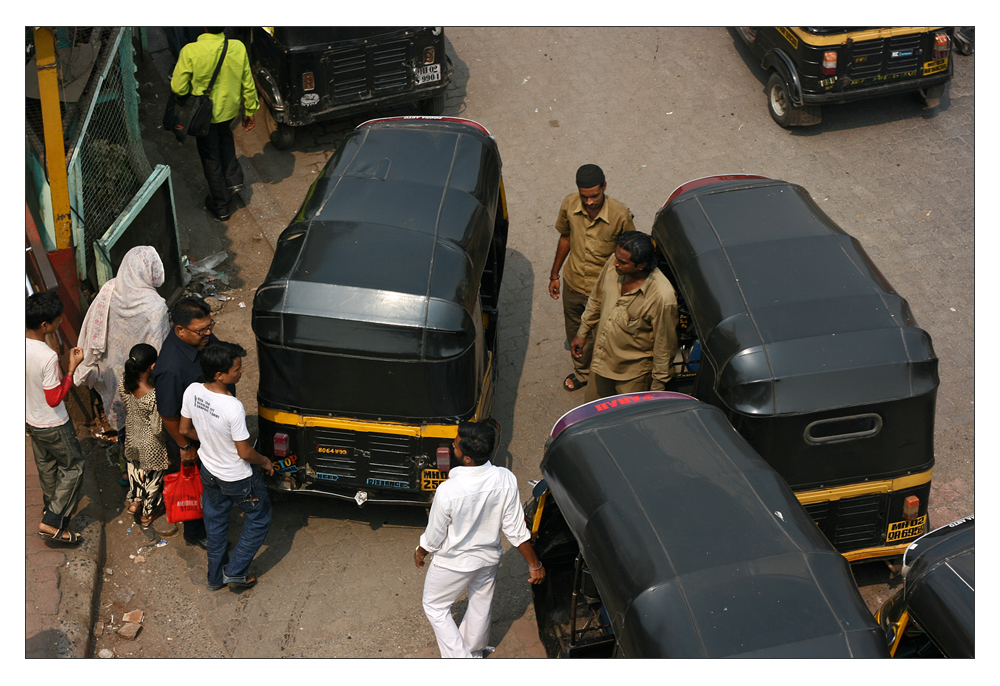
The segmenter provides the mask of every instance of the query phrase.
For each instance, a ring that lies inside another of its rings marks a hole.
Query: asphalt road
[[[903,95],[825,108],[821,125],[787,132],[773,123],[766,110],[763,73],[733,33],[721,28],[466,28],[445,30],[456,69],[444,113],[478,120],[496,136],[502,156],[511,226],[501,305],[500,379],[495,402],[503,432],[500,461],[515,472],[525,497],[538,473],[543,444],[553,422],[583,399],[562,389],[561,382],[571,367],[562,332],[561,304],[547,297],[546,288],[557,236],[552,226],[562,197],[574,190],[574,170],[583,163],[598,163],[608,175],[608,193],[631,207],[638,229],[649,231],[655,213],[679,183],[710,174],[743,172],[783,179],[804,186],[828,215],[863,244],[883,274],[909,302],[919,324],[930,332],[940,364],[931,524],[937,527],[974,511],[974,199],[975,125],[974,57],[955,56],[955,75],[937,111],[924,111],[915,96]],[[309,497],[277,503],[273,528],[254,566],[262,581],[252,591],[210,593],[204,587],[204,554],[173,537],[138,566],[129,557],[143,542],[121,517],[108,517],[108,566],[120,570],[104,577],[101,618],[125,607],[116,599],[129,570],[133,601],[149,608],[142,635],[133,643],[105,634],[94,645],[141,656],[322,657],[436,657],[434,637],[419,605],[424,574],[413,567],[412,552],[425,521],[424,510],[367,506]],[[220,338],[239,341],[251,351],[237,395],[254,416],[257,373],[249,315],[253,293],[268,268],[273,245],[345,131],[374,115],[301,129],[292,150],[279,151],[268,143],[263,127],[236,137],[250,188],[244,194],[245,205],[225,226],[212,222],[199,207],[205,187],[193,143],[182,151],[155,128],[170,58],[153,35],[154,64],[143,65],[140,75],[149,159],[172,165],[182,250],[194,260],[227,249],[230,286],[216,316]],[[534,631],[527,571],[517,551],[506,551],[501,568],[492,630],[498,657],[543,656]],[[876,607],[892,585],[883,564],[856,568],[868,604]]]

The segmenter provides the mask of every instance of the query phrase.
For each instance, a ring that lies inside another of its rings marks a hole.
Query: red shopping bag
[[[174,523],[203,518],[202,501],[202,484],[197,464],[191,464],[189,468],[185,463],[181,463],[181,470],[164,476],[163,498],[165,503],[167,522]]]

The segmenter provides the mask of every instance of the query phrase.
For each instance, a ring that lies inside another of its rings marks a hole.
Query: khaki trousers
[[[620,380],[610,379],[592,372],[590,382],[585,390],[584,402],[590,402],[605,397],[621,394],[642,392],[650,390],[652,379],[651,373],[647,373],[639,377],[627,380]]]
[[[59,426],[42,429],[25,424],[27,431],[31,437],[32,449],[45,504],[45,511],[41,522],[57,529],[66,529],[80,501],[85,462],[72,420]]]

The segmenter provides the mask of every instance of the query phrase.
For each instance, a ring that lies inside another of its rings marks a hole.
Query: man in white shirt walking
[[[448,479],[438,487],[430,511],[428,525],[414,554],[415,565],[423,570],[427,554],[434,553],[426,575],[423,596],[423,607],[435,633],[442,658],[481,657],[488,648],[494,586],[501,555],[500,531],[524,558],[529,568],[529,583],[538,584],[544,580],[545,572],[531,545],[515,476],[507,469],[492,465],[489,460],[495,447],[496,431],[489,425],[462,421],[452,447],[452,465]],[[462,592],[468,589],[468,607],[461,625],[457,626],[451,614],[452,606]]]

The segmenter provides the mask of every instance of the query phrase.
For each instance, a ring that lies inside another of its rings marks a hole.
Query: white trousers
[[[491,623],[492,603],[498,564],[471,571],[456,571],[439,567],[432,562],[427,569],[422,600],[425,613],[434,631],[442,658],[462,658],[481,657],[482,651],[488,644]],[[456,625],[451,613],[452,606],[462,592],[468,589],[468,607],[460,626]]]

